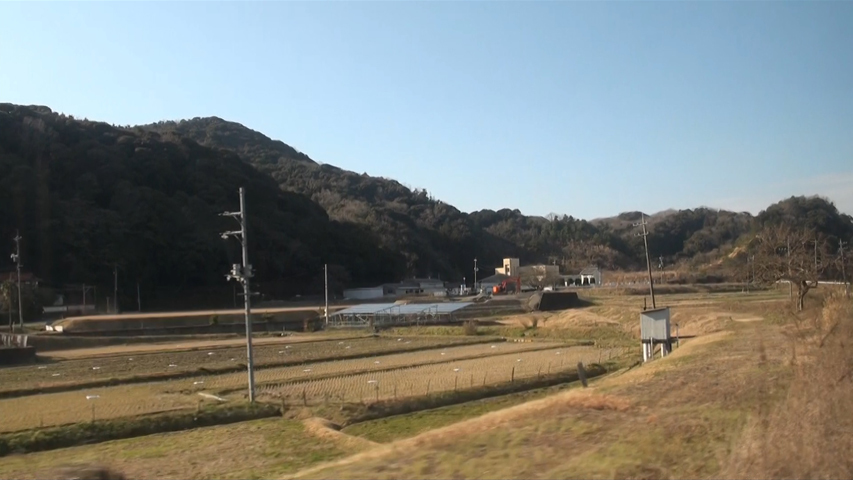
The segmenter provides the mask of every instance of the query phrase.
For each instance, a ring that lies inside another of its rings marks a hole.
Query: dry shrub
[[[470,336],[474,336],[478,335],[478,329],[477,324],[475,320],[468,320],[464,322],[463,327],[464,334]]]
[[[853,307],[853,303],[843,298],[830,296],[823,309],[809,326],[809,335],[802,335],[803,324],[799,326],[796,347],[800,352],[791,366],[794,370],[792,383],[785,399],[777,406],[770,408],[765,401],[744,435],[744,444],[734,453],[725,476],[739,478],[809,478],[814,479],[853,478],[853,406]]]
[[[124,475],[111,469],[101,466],[87,465],[89,466],[81,466],[67,467],[57,472],[56,479],[59,480],[127,480]]]

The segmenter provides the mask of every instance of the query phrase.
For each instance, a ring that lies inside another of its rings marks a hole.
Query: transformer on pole
[[[219,215],[233,217],[239,222],[241,229],[236,231],[229,231],[221,234],[221,238],[237,237],[242,247],[242,265],[233,263],[231,273],[225,276],[227,280],[236,280],[242,284],[244,291],[245,319],[246,328],[248,383],[249,402],[255,402],[255,385],[253,367],[252,331],[251,312],[251,301],[250,280],[253,276],[252,267],[248,259],[247,228],[244,188],[239,188],[240,212],[226,212]]]

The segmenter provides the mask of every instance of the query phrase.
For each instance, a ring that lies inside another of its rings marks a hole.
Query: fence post
[[[307,399],[306,392],[305,388],[303,388],[302,393],[303,406],[307,406]]]
[[[577,366],[579,379],[580,379],[584,388],[588,386],[586,374],[582,362],[578,362]]]
[[[512,367],[511,378],[511,383],[514,382],[514,378],[515,366]]]

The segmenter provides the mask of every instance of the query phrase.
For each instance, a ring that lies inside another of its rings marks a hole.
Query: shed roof
[[[600,269],[598,267],[594,266],[589,266],[591,267],[587,267],[582,270],[581,269],[580,275],[593,275],[597,273],[600,273]]]

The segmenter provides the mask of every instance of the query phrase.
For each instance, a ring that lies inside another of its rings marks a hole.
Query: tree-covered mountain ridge
[[[207,146],[232,150],[245,160],[273,176],[282,189],[307,195],[323,207],[333,219],[364,224],[389,239],[393,226],[413,235],[422,230],[442,233],[440,226],[464,225],[464,232],[472,231],[480,235],[490,234],[511,244],[524,260],[562,264],[569,271],[594,263],[609,269],[634,269],[643,267],[644,257],[641,241],[634,226],[641,218],[641,211],[625,212],[613,217],[585,220],[564,215],[526,216],[514,209],[486,210],[464,213],[440,201],[432,199],[425,190],[411,190],[394,180],[362,174],[315,162],[292,147],[280,148],[281,143],[256,132],[251,136],[263,143],[234,141],[239,138],[248,139],[250,129],[240,124],[212,117],[174,122],[161,122],[143,128],[164,133],[171,132],[189,137]],[[830,200],[819,197],[793,197],[769,207],[756,216],[746,212],[734,212],[704,207],[678,210],[671,209],[645,216],[650,232],[650,248],[655,259],[662,256],[667,263],[689,260],[711,260],[731,251],[738,239],[763,224],[784,221],[803,223],[835,235],[847,235],[853,228],[850,216],[839,213]],[[496,258],[510,253],[493,252],[487,247],[480,257]],[[405,236],[399,243],[388,242],[389,246],[406,248]],[[409,258],[420,258],[417,252],[406,252]]]
[[[235,245],[220,240],[219,232],[234,227],[216,213],[236,208],[238,186],[247,188],[251,257],[261,283],[277,283],[288,293],[312,293],[322,289],[322,265],[328,262],[334,286],[375,284],[415,276],[431,276],[456,281],[473,278],[474,258],[479,260],[481,279],[506,256],[520,257],[523,263],[543,262],[559,264],[566,273],[594,264],[609,270],[635,270],[646,266],[641,237],[636,236],[640,212],[627,212],[611,218],[588,221],[567,216],[531,217],[510,208],[466,213],[431,197],[426,190],[412,190],[393,180],[360,174],[317,162],[295,148],[239,124],[212,117],[136,126],[116,126],[55,113],[46,107],[0,104],[0,236],[11,238],[17,228],[26,240],[28,266],[52,282],[109,284],[114,264],[120,263],[126,278],[160,287],[187,288],[222,286],[228,265],[239,258]],[[817,197],[791,197],[756,215],[704,208],[667,211],[648,216],[651,256],[672,263],[704,264],[725,255],[761,224],[785,222],[812,226],[834,236],[849,238],[853,223],[827,200]]]

